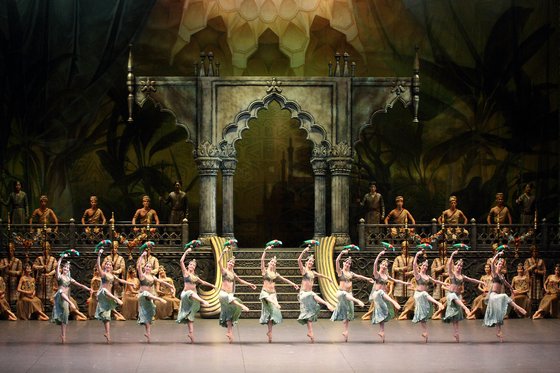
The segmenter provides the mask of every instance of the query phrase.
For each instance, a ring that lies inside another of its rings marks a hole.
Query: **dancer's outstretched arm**
[[[245,280],[241,278],[236,274],[234,272],[234,276],[236,280],[243,284],[248,286],[252,289],[254,290],[256,289],[256,285]]]
[[[299,290],[299,286],[293,282],[286,278],[278,274],[277,273],[278,278],[282,280],[282,281],[291,285],[297,290]]]

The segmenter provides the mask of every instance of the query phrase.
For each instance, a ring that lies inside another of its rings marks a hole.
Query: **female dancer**
[[[19,296],[16,306],[16,310],[17,318],[21,320],[28,320],[36,313],[40,321],[48,321],[49,317],[43,312],[43,307],[40,299],[36,296],[35,289],[35,280],[32,276],[32,266],[27,262],[24,266],[23,274],[19,281],[17,289]]]
[[[331,317],[331,321],[343,321],[344,330],[342,334],[346,343],[348,340],[348,331],[349,321],[354,319],[354,303],[358,304],[362,309],[364,307],[364,303],[360,300],[354,297],[352,293],[352,281],[355,279],[365,281],[374,282],[372,279],[356,274],[350,271],[352,261],[351,257],[347,257],[341,269],[340,263],[341,257],[350,251],[347,249],[341,251],[337,257],[335,262],[336,266],[336,270],[339,280],[339,289],[337,292],[338,303]]]
[[[417,262],[419,255],[426,252],[422,249],[416,253],[413,262],[413,271],[417,284],[414,294],[415,306],[414,317],[412,321],[414,323],[420,322],[423,331],[422,336],[426,344],[428,340],[428,334],[426,322],[431,318],[431,309],[430,302],[437,306],[441,310],[443,309],[443,305],[428,294],[427,290],[429,282],[432,282],[444,286],[446,285],[442,282],[433,278],[427,274],[428,266],[428,260],[424,261],[419,269]]]
[[[484,324],[485,326],[492,327],[496,325],[498,329],[497,336],[502,343],[503,341],[503,335],[501,327],[509,305],[510,305],[520,314],[525,315],[526,311],[514,303],[511,298],[504,293],[504,285],[508,287],[514,295],[515,293],[510,284],[505,279],[502,273],[503,265],[503,258],[498,259],[499,256],[503,255],[503,251],[498,251],[491,261],[492,287],[488,296],[486,312],[485,311]]]
[[[265,248],[261,257],[261,272],[263,276],[263,286],[259,298],[262,304],[260,323],[268,325],[268,331],[266,334],[268,338],[268,342],[272,343],[272,329],[273,325],[278,324],[282,321],[281,307],[277,299],[275,284],[276,280],[279,279],[291,285],[297,290],[299,290],[299,286],[291,281],[278,274],[276,270],[277,264],[277,260],[275,256],[269,261],[267,266],[265,266],[265,259],[267,251],[271,249],[274,246],[270,245]]]
[[[389,310],[387,302],[391,303],[395,309],[400,310],[400,305],[387,294],[387,286],[390,281],[408,286],[412,286],[412,283],[395,279],[388,274],[389,261],[385,258],[378,267],[379,258],[386,252],[383,249],[378,255],[375,260],[373,268],[373,277],[375,281],[372,293],[370,295],[369,300],[374,303],[374,309],[371,316],[371,320],[372,324],[380,324],[380,330],[378,334],[384,344],[385,340],[384,324],[394,316],[392,310]]]
[[[558,301],[558,295],[560,292],[559,286],[560,278],[560,264],[556,264],[554,270],[554,274],[549,275],[545,281],[544,286],[546,293],[540,302],[538,309],[533,316],[533,319],[539,319],[544,317],[543,313],[553,316],[553,307]]]
[[[244,305],[239,299],[234,296],[234,285],[236,280],[254,290],[255,290],[257,286],[242,279],[234,272],[235,258],[231,257],[227,263],[227,268],[223,267],[222,260],[223,256],[228,249],[227,245],[222,252],[218,261],[222,274],[222,286],[219,295],[220,306],[221,306],[219,322],[222,327],[226,327],[227,329],[226,337],[228,338],[229,343],[233,343],[233,325],[237,323],[240,317],[241,311],[249,311],[249,308]]]
[[[474,279],[462,274],[463,262],[461,258],[453,265],[453,257],[457,254],[459,250],[455,250],[451,255],[447,263],[447,272],[449,277],[450,283],[447,288],[446,301],[446,310],[443,319],[444,322],[453,324],[455,342],[459,342],[459,321],[464,319],[463,311],[468,315],[470,311],[467,306],[463,303],[461,294],[462,294],[464,281],[475,283],[481,286],[485,286],[484,282]]]
[[[215,289],[214,285],[202,280],[194,273],[197,265],[196,258],[189,261],[187,268],[185,265],[185,259],[188,253],[193,250],[189,247],[184,253],[180,260],[180,264],[182,271],[184,283],[184,287],[182,292],[178,315],[176,322],[179,323],[187,323],[188,328],[188,332],[187,336],[192,344],[194,341],[194,325],[195,315],[199,310],[201,304],[207,307],[211,305],[208,302],[204,300],[197,294],[196,285],[201,284]]]
[[[150,343],[151,331],[151,324],[155,315],[156,307],[153,301],[158,301],[166,305],[166,300],[155,295],[154,294],[154,285],[156,282],[165,286],[172,287],[169,283],[159,279],[151,274],[152,268],[151,264],[147,262],[148,250],[144,250],[137,261],[137,269],[140,285],[138,297],[138,324],[144,325],[145,329],[145,336],[148,343]]]
[[[90,288],[74,280],[70,274],[70,262],[67,262],[62,268],[62,273],[60,272],[62,259],[68,256],[68,254],[63,254],[59,259],[57,263],[57,268],[56,272],[58,285],[58,289],[54,296],[54,302],[51,322],[61,325],[61,342],[64,344],[66,340],[66,329],[71,308],[73,312],[77,310],[76,306],[71,302],[69,293],[71,284],[77,285],[90,292],[92,291]]]
[[[314,343],[314,336],[312,326],[312,322],[317,321],[320,308],[319,304],[325,305],[331,312],[334,311],[334,307],[316,294],[313,290],[313,287],[315,276],[325,278],[332,282],[332,280],[325,276],[313,270],[314,260],[313,255],[309,255],[304,265],[302,261],[304,254],[311,250],[309,244],[298,257],[298,264],[302,277],[298,298],[300,302],[300,313],[298,318],[298,322],[303,325],[307,325],[308,332],[307,335],[309,338],[311,343]]]
[[[112,261],[109,260],[104,262],[104,268],[101,267],[101,262],[100,258],[103,252],[103,248],[99,249],[96,263],[97,269],[101,278],[101,286],[97,294],[97,305],[95,313],[95,318],[103,322],[105,331],[104,336],[106,339],[107,343],[111,343],[110,328],[111,314],[114,313],[118,319],[124,320],[124,317],[119,313],[116,310],[117,305],[122,305],[122,301],[112,293],[113,284],[115,280],[123,284],[132,284],[115,276],[112,273],[113,268]]]

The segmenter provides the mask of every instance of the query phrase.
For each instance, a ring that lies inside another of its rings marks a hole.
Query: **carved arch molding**
[[[234,238],[233,179],[237,162],[235,144],[249,128],[249,121],[257,116],[259,111],[275,101],[283,109],[288,110],[292,118],[297,119],[313,145],[313,152],[310,160],[314,172],[315,197],[314,238],[320,238],[329,235],[336,236],[338,246],[349,242],[349,180],[355,143],[359,140],[360,132],[371,123],[375,114],[388,111],[397,101],[411,108],[411,122],[417,122],[419,98],[419,77],[416,63],[411,77],[277,77],[227,77],[203,76],[189,77],[149,76],[134,77],[130,61],[128,75],[130,122],[134,126],[132,109],[134,101],[142,107],[147,100],[151,100],[163,110],[171,112],[176,120],[176,125],[185,128],[188,141],[194,144],[193,156],[196,162],[200,179],[200,239],[207,242],[210,237],[217,235]],[[222,178],[223,205],[222,210],[222,227],[217,227],[216,185],[218,176]],[[326,215],[327,197],[331,202],[331,227],[326,227]],[[330,188],[330,195],[325,195]]]

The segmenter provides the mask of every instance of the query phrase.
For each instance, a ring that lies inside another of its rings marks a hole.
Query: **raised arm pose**
[[[447,271],[450,280],[450,284],[447,289],[446,300],[447,298],[445,315],[443,319],[444,322],[453,324],[455,342],[459,342],[459,321],[464,319],[463,310],[467,315],[471,312],[462,300],[463,285],[465,281],[471,282],[484,287],[484,282],[474,279],[462,274],[463,260],[459,259],[454,266],[453,261],[454,256],[458,253],[458,249],[451,254],[447,264]]]
[[[428,332],[426,322],[431,318],[431,307],[429,303],[432,303],[437,306],[440,310],[443,309],[443,305],[432,297],[427,291],[429,282],[437,283],[443,286],[446,285],[442,282],[433,278],[427,274],[428,266],[428,260],[424,261],[419,268],[417,263],[419,254],[424,254],[425,250],[419,250],[416,254],[413,261],[413,268],[414,278],[416,279],[417,285],[416,289],[414,293],[415,307],[413,322],[416,323],[420,322],[423,331],[422,336],[427,344],[428,338]]]
[[[313,270],[314,260],[313,255],[309,255],[304,266],[303,261],[303,257],[307,252],[311,250],[309,244],[298,257],[298,265],[302,276],[302,280],[298,297],[300,304],[300,313],[298,317],[298,322],[303,325],[307,325],[308,332],[307,334],[312,344],[314,341],[314,336],[312,326],[312,322],[317,321],[320,308],[319,304],[325,305],[331,312],[334,311],[334,307],[316,294],[313,290],[313,287],[315,276],[325,278],[332,282],[329,278]]]
[[[337,292],[337,297],[338,303],[331,317],[331,321],[343,321],[343,325],[344,329],[342,334],[346,343],[348,340],[348,331],[349,321],[354,319],[354,303],[358,304],[362,309],[364,307],[364,303],[360,300],[354,297],[352,293],[352,282],[354,279],[373,283],[373,279],[356,274],[350,271],[352,261],[351,257],[346,258],[341,268],[340,262],[343,255],[347,254],[350,250],[346,249],[341,251],[335,260],[336,270],[339,280],[339,289]]]
[[[497,336],[502,343],[503,341],[503,336],[502,329],[503,321],[508,309],[508,305],[511,305],[519,314],[525,315],[526,311],[514,303],[508,295],[504,293],[504,286],[507,286],[511,291],[514,296],[515,292],[511,286],[506,280],[501,272],[503,264],[503,258],[497,258],[503,254],[503,251],[498,251],[491,261],[492,287],[488,296],[487,305],[484,320],[484,325],[490,327],[497,326],[498,329]]]
[[[272,343],[272,329],[273,325],[281,323],[282,321],[281,307],[277,299],[275,284],[277,280],[281,280],[286,283],[292,285],[297,290],[299,290],[299,286],[291,281],[282,276],[276,271],[277,265],[277,261],[276,257],[271,258],[265,267],[265,260],[267,251],[274,247],[270,245],[265,248],[261,257],[261,271],[263,278],[263,286],[259,298],[261,301],[262,305],[260,321],[261,324],[267,324],[268,328],[267,334],[268,342]]]
[[[410,283],[395,279],[388,274],[389,261],[385,258],[378,267],[379,258],[386,252],[382,250],[375,259],[373,269],[373,278],[375,281],[372,293],[370,295],[369,300],[374,303],[374,309],[371,318],[372,324],[380,324],[380,330],[378,334],[384,344],[385,339],[384,326],[385,322],[389,321],[394,315],[394,311],[389,309],[387,302],[391,303],[395,309],[400,310],[400,305],[387,294],[387,290],[389,281],[402,284],[406,286],[413,285]]]
[[[250,311],[239,299],[234,296],[235,288],[235,280],[255,290],[257,286],[240,278],[234,271],[235,259],[233,256],[228,260],[226,268],[222,265],[222,258],[229,248],[225,247],[220,256],[218,261],[222,274],[222,286],[219,295],[220,306],[221,306],[219,322],[222,327],[226,327],[227,329],[226,337],[228,338],[229,343],[233,343],[233,325],[237,323],[240,317],[242,311]]]
[[[107,343],[111,343],[110,328],[111,314],[114,313],[118,319],[125,319],[116,310],[117,305],[122,305],[122,301],[112,293],[114,281],[118,281],[124,284],[132,284],[120,279],[112,274],[113,267],[112,265],[112,261],[105,261],[103,268],[101,265],[101,256],[103,252],[103,249],[99,249],[96,263],[97,269],[101,278],[101,286],[97,294],[97,305],[95,313],[95,318],[103,322],[105,331],[104,336],[106,339]]]
[[[69,294],[70,290],[70,285],[73,284],[79,286],[88,291],[91,292],[90,288],[74,280],[70,274],[70,262],[67,262],[62,268],[62,273],[60,272],[62,259],[68,256],[68,254],[63,254],[59,259],[57,263],[57,270],[56,272],[58,285],[58,289],[54,297],[54,303],[51,321],[54,323],[61,325],[61,341],[64,345],[66,341],[66,329],[68,322],[69,313],[70,313],[69,309],[77,310],[73,303],[71,302]]]
[[[188,253],[192,251],[192,249],[188,248],[181,257],[180,264],[182,271],[184,283],[184,287],[181,293],[181,299],[176,322],[179,323],[187,323],[188,328],[188,332],[187,336],[192,344],[194,341],[194,326],[195,314],[200,310],[200,304],[201,304],[208,308],[209,303],[202,299],[197,293],[196,285],[199,284],[214,288],[215,286],[199,278],[195,273],[197,262],[194,258],[188,262],[188,266],[185,266],[185,259]]]
[[[156,307],[153,301],[158,301],[166,305],[166,300],[155,295],[154,294],[154,284],[156,283],[173,288],[173,285],[159,279],[151,274],[152,268],[150,262],[147,261],[147,250],[144,250],[137,261],[137,271],[140,283],[140,287],[138,297],[138,305],[139,311],[137,323],[145,326],[145,336],[148,343],[150,342],[151,330],[151,324],[155,315]]]

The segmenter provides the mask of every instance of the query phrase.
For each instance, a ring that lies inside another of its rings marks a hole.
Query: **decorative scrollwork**
[[[220,155],[220,151],[217,146],[213,144],[208,141],[205,141],[198,145],[198,146],[193,152],[193,156],[194,154],[195,158],[202,157],[219,157]]]
[[[273,92],[277,93],[281,93],[282,91],[283,90],[278,87],[280,86],[282,82],[278,80],[274,77],[271,81],[268,81],[266,82],[268,86],[266,90],[266,93],[269,94]]]
[[[352,148],[347,143],[343,141],[333,146],[331,152],[331,156],[336,157],[351,157],[352,155]]]
[[[153,92],[156,92],[156,81],[154,80],[152,80],[148,77],[145,81],[143,80],[140,81],[141,89],[140,87],[141,92],[146,93],[144,94],[148,95]]]

